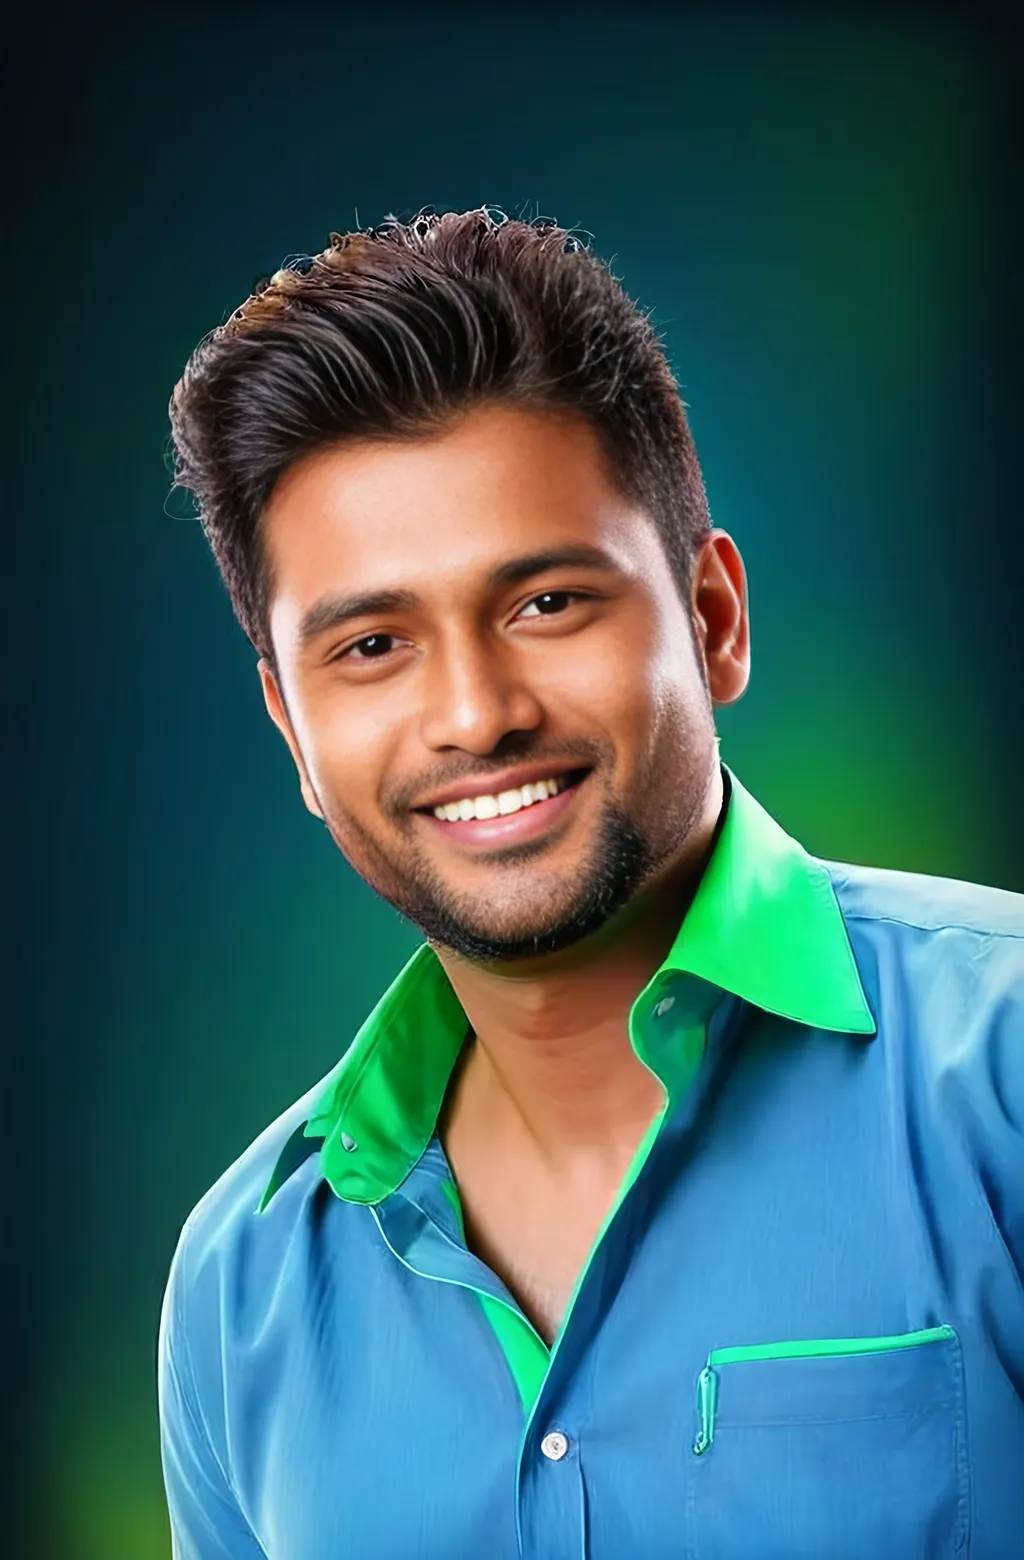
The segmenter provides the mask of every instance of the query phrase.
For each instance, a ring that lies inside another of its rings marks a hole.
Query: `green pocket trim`
[[[702,1425],[693,1445],[695,1455],[703,1455],[713,1442],[718,1383],[715,1367],[733,1363],[803,1358],[848,1356],[880,1353],[953,1339],[957,1336],[952,1325],[942,1325],[904,1334],[881,1337],[800,1341],[729,1347],[712,1350],[698,1379],[698,1411]]]
[[[952,1326],[944,1325],[899,1335],[880,1337],[802,1341],[731,1347],[712,1350],[708,1357],[707,1366],[748,1361],[809,1357],[822,1357],[881,1352],[943,1340],[955,1336]]]

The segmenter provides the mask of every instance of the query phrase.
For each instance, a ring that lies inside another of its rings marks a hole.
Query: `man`
[[[719,759],[713,712],[745,691],[750,659],[745,570],[733,541],[712,525],[682,403],[655,334],[599,260],[557,226],[510,221],[484,208],[349,234],[276,276],[198,347],[171,401],[179,481],[193,489],[237,614],[257,651],[267,709],[292,753],[303,798],[355,869],[426,936],[330,1075],[280,1117],[202,1199],[182,1231],[165,1298],[159,1350],[163,1468],[179,1560],[459,1560],[667,1560],[671,1557],[1004,1556],[1020,1552],[1024,1455],[1023,1155],[1024,900],[990,888],[816,860],[780,829]]]

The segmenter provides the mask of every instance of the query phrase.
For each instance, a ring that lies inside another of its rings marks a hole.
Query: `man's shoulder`
[[[916,1158],[915,1176],[932,1176],[954,1218],[969,1230],[978,1207],[987,1204],[985,1239],[994,1227],[1013,1260],[1015,1273],[1024,1273],[1024,1231],[1018,1190],[1024,1138],[1024,896],[984,885],[899,871],[828,863],[856,960],[878,1028],[876,1053],[887,1088],[898,1097],[896,1120],[910,1125]]]
[[[1024,1108],[1024,895],[970,882],[894,870],[827,862],[862,981],[886,1046],[900,1051],[905,1080],[927,1080],[925,1087],[959,1091],[972,1098],[976,1115],[981,1099],[989,1102],[993,1116],[1005,1107],[1024,1128]]]
[[[269,1124],[251,1144],[228,1166],[193,1207],[177,1239],[161,1306],[158,1349],[161,1426],[168,1445],[188,1446],[188,1456],[203,1456],[200,1443],[207,1442],[223,1468],[230,1460],[229,1435],[224,1414],[230,1376],[254,1338],[260,1337],[273,1313],[287,1314],[293,1302],[286,1293],[282,1302],[279,1279],[304,1208],[319,1183],[319,1138],[304,1139],[303,1129],[336,1072],[337,1067]],[[263,1212],[260,1203],[280,1161],[294,1170]]]
[[[1024,895],[971,882],[916,873],[826,861],[853,951],[876,1021],[892,1035],[898,1033],[905,1051],[915,1051],[930,1073],[943,1073],[960,1063],[989,1069],[1001,1056],[1020,1088],[1024,1081]]]
[[[846,922],[877,922],[923,934],[962,933],[974,936],[1024,939],[1024,894],[968,881],[894,869],[823,860],[823,864],[828,870]]]
[[[318,1174],[315,1161],[320,1146],[318,1138],[306,1140],[309,1148],[286,1157],[307,1161],[305,1174],[295,1174],[288,1196],[283,1192],[262,1212],[258,1210],[276,1167],[291,1143],[301,1151],[304,1126],[335,1073],[337,1066],[271,1122],[256,1139],[227,1167],[193,1207],[182,1228],[174,1260],[175,1270],[186,1266],[193,1279],[212,1262],[222,1268],[226,1260],[238,1257],[256,1242],[273,1245],[275,1234],[284,1229],[294,1217],[294,1198],[301,1195],[310,1179]]]

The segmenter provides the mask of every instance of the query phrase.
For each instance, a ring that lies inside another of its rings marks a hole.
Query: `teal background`
[[[360,883],[301,806],[289,761],[263,712],[253,661],[182,494],[168,498],[166,401],[191,349],[283,257],[325,245],[328,233],[432,203],[442,210],[489,203],[583,228],[666,334],[705,469],[714,521],[734,535],[749,569],[754,667],[749,693],[720,718],[723,757],[782,823],[818,854],[1024,888],[1019,791],[1020,593],[1017,486],[1011,456],[1020,403],[1011,357],[1013,235],[1009,231],[1007,47],[992,23],[945,11],[609,7],[545,6],[189,6],[73,12],[18,54],[6,143],[25,154],[7,173],[12,226],[5,280],[12,443],[7,533],[16,582],[8,603],[13,720],[11,841],[18,878],[14,960],[18,999],[9,1055],[11,1227],[30,1283],[13,1286],[6,1450],[27,1554],[73,1560],[156,1560],[169,1554],[156,1437],[153,1355],[162,1286],[180,1225],[202,1192],[268,1122],[329,1068],[419,937]]]

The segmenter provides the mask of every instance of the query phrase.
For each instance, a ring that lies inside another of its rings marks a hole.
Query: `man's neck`
[[[611,1172],[628,1162],[640,1138],[664,1100],[660,1083],[637,1058],[628,1036],[628,1014],[635,999],[668,954],[709,858],[723,799],[721,774],[718,770],[703,815],[673,862],[598,933],[560,954],[523,964],[484,966],[457,957],[440,947],[437,952],[474,1032],[446,1102],[449,1118],[471,1123],[471,1131],[536,1152],[553,1172]]]

